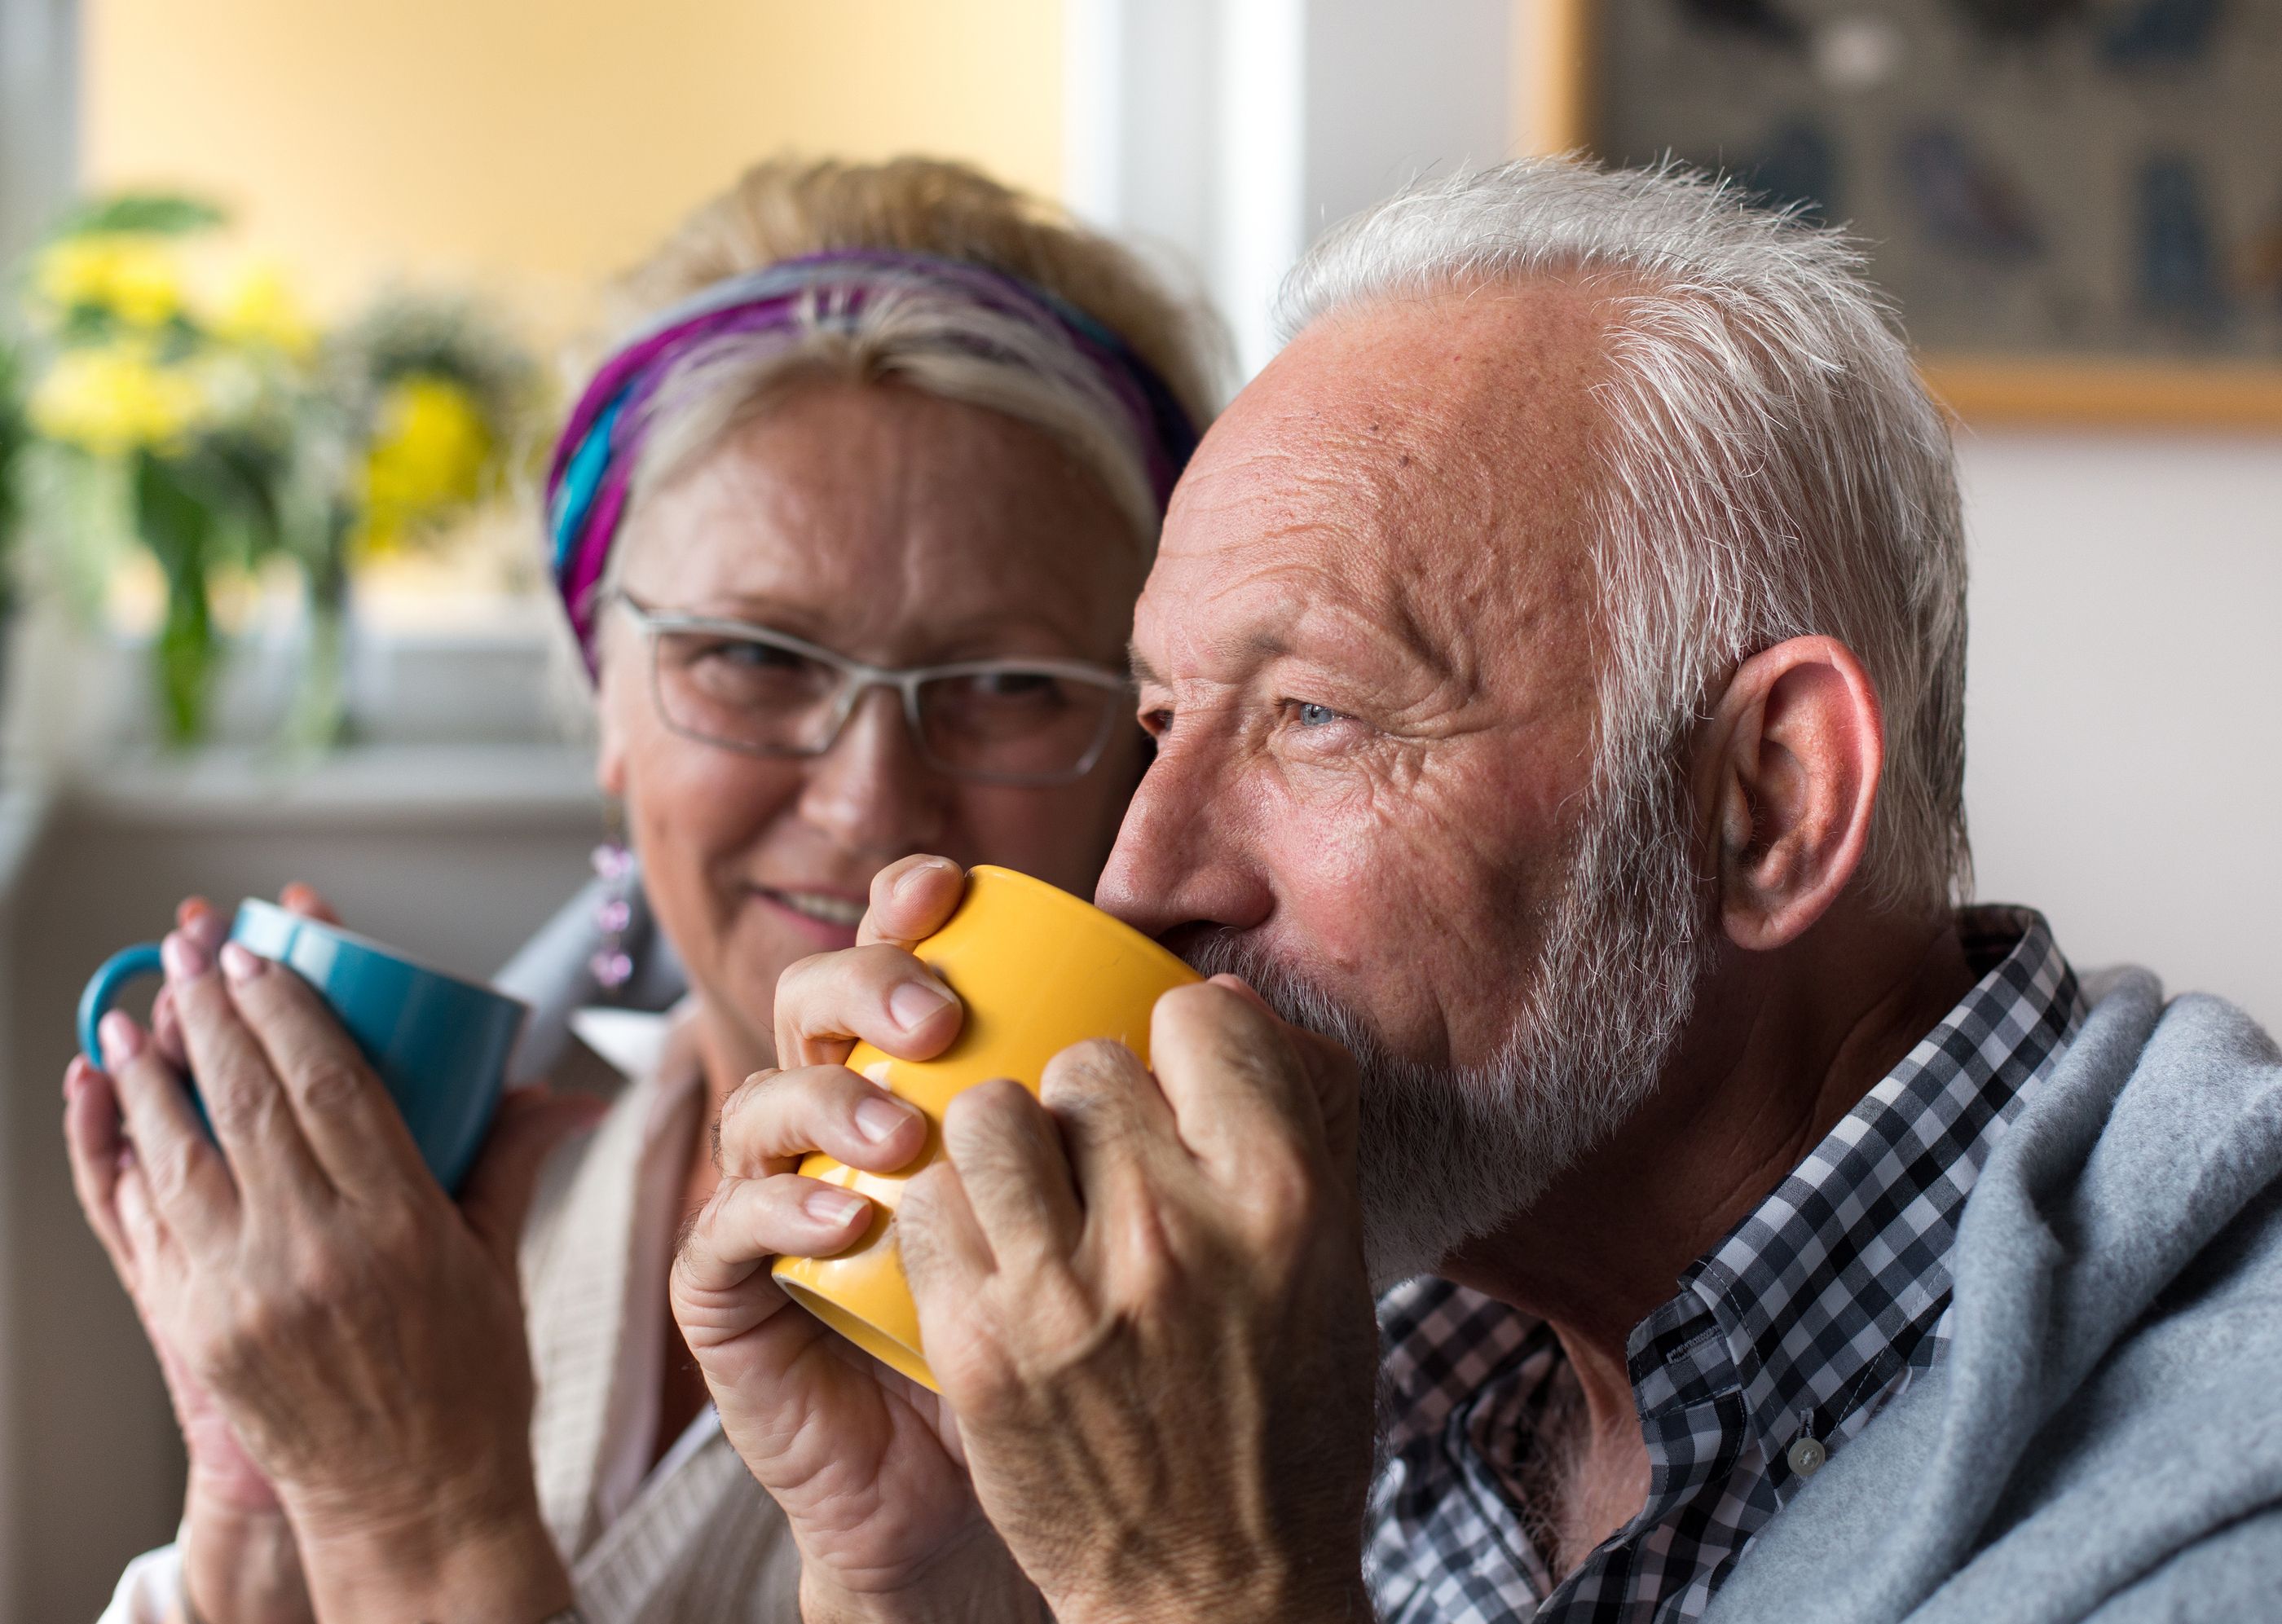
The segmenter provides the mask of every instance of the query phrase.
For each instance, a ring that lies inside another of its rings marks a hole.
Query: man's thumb
[[[486,1143],[462,1189],[458,1201],[466,1221],[497,1255],[511,1265],[539,1176],[548,1156],[565,1139],[591,1127],[607,1112],[607,1102],[586,1094],[556,1095],[541,1087],[515,1089],[504,1095]]]

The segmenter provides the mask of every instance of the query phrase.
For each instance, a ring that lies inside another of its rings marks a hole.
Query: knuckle
[[[342,1260],[327,1253],[308,1259],[295,1272],[295,1303],[290,1310],[282,1306],[273,1308],[269,1323],[282,1327],[304,1314],[320,1312],[349,1301],[355,1295],[354,1273]]]
[[[201,1087],[201,1098],[211,1123],[219,1135],[247,1137],[257,1133],[273,1122],[279,1100],[275,1087],[265,1088],[240,1080],[216,1079],[212,1085]]]
[[[310,1058],[291,1071],[298,1079],[298,1094],[302,1104],[311,1111],[329,1113],[347,1110],[361,1101],[369,1081],[361,1068],[340,1056],[328,1055]]]
[[[1104,1092],[1138,1068],[1138,1060],[1131,1049],[1114,1039],[1095,1039],[1081,1042],[1053,1056],[1041,1076],[1041,1094],[1058,1103],[1067,1100],[1074,1103]]]
[[[415,1269],[434,1255],[434,1234],[421,1211],[410,1203],[388,1202],[369,1218],[365,1235],[375,1261],[405,1265]]]
[[[943,1131],[946,1138],[966,1139],[994,1135],[1027,1113],[1035,1102],[1028,1090],[1013,1079],[1000,1078],[982,1081],[956,1094],[945,1106]]]
[[[206,1150],[203,1145],[189,1134],[171,1138],[153,1154],[138,1153],[151,1195],[161,1206],[178,1203],[189,1195],[196,1184],[200,1161]]]
[[[1242,1199],[1244,1210],[1253,1216],[1260,1231],[1269,1240],[1296,1240],[1314,1235],[1324,1218],[1324,1194],[1320,1181],[1298,1157],[1280,1149],[1263,1149],[1247,1164]]]
[[[936,1163],[914,1174],[906,1181],[899,1206],[902,1218],[915,1223],[923,1232],[939,1218],[943,1209],[949,1180],[952,1176],[952,1170],[947,1164]]]
[[[796,1009],[803,996],[812,984],[827,972],[834,954],[817,954],[794,961],[780,972],[775,990],[776,1007],[780,1016]]]
[[[1226,989],[1206,983],[1192,983],[1168,990],[1158,998],[1153,1013],[1154,1021],[1166,1024],[1171,1030],[1184,1034],[1215,1020],[1234,995]]]
[[[716,1165],[728,1172],[741,1162],[754,1135],[756,1122],[765,1110],[770,1091],[782,1074],[772,1069],[752,1073],[733,1089],[725,1099],[711,1127]]]

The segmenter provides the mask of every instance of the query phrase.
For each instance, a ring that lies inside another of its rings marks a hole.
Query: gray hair
[[[1664,769],[1741,660],[1795,635],[1828,634],[1855,650],[1871,673],[1883,712],[1888,751],[1863,873],[1884,905],[1918,907],[1968,893],[1970,862],[1963,805],[1966,558],[1949,421],[1919,381],[1891,310],[1863,277],[1863,256],[1844,236],[1758,207],[1733,186],[1674,166],[1615,172],[1542,158],[1425,183],[1349,219],[1313,248],[1285,280],[1278,315],[1286,337],[1328,313],[1370,302],[1512,279],[1555,277],[1607,294],[1611,376],[1598,386],[1606,483],[1592,495],[1595,560],[1612,641],[1603,691],[1595,783],[1644,785]]]

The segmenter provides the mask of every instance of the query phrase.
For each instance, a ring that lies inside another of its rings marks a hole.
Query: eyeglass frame
[[[962,781],[1014,787],[1046,787],[1081,781],[1098,764],[1116,731],[1117,708],[1107,708],[1094,741],[1075,766],[1053,774],[996,774],[954,767],[937,759],[928,742],[920,711],[919,690],[925,683],[950,678],[1015,673],[1048,676],[1131,697],[1137,691],[1130,675],[1091,662],[1048,658],[973,660],[907,668],[881,668],[758,623],[654,609],[619,587],[610,596],[627,611],[649,644],[651,698],[659,718],[675,736],[761,759],[811,760],[829,754],[864,698],[878,687],[898,692],[908,733],[921,759],[930,769]],[[820,743],[811,748],[774,748],[740,743],[693,731],[676,722],[660,689],[663,678],[657,638],[667,632],[707,634],[761,643],[813,661],[841,675],[842,687],[834,713]]]

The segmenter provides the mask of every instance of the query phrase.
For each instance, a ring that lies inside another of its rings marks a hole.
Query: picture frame
[[[2282,430],[2282,355],[2216,353],[2208,347],[2177,354],[2107,353],[2013,345],[1931,343],[1919,352],[1921,370],[1934,391],[1969,424]],[[1611,69],[1608,6],[1653,0],[1520,0],[1528,12],[1516,35],[1529,76],[1522,89],[1528,123],[1519,133],[1525,148],[1542,152],[1576,152],[1615,161],[1640,161],[1638,154],[1611,151],[1603,128],[1604,75]],[[1669,148],[1692,162],[1685,130],[1673,131]],[[1907,323],[1909,300],[1899,294]],[[1878,275],[1874,245],[1871,275]]]

